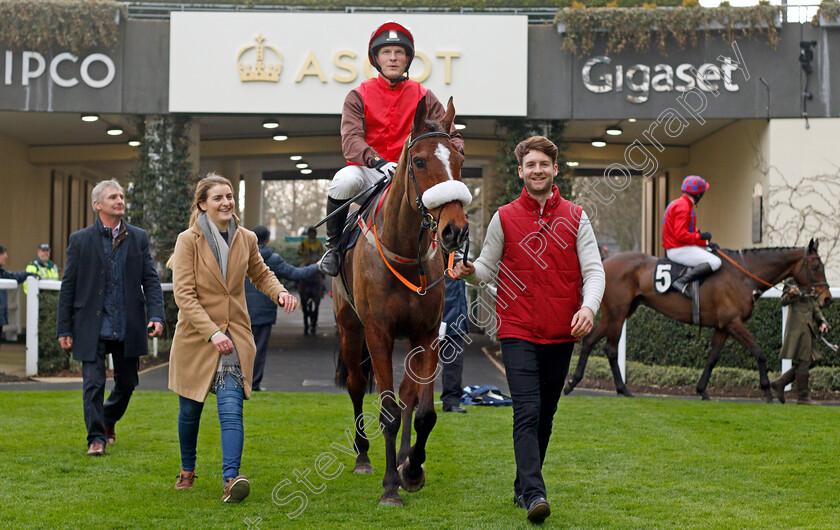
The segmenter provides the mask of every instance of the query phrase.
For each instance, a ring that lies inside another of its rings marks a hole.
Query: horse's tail
[[[363,344],[361,367],[362,373],[366,380],[365,393],[370,394],[374,392],[376,384],[372,361],[368,347],[365,340]],[[339,349],[335,375],[335,385],[341,388],[346,388],[349,375],[349,370],[343,359],[339,344]]]

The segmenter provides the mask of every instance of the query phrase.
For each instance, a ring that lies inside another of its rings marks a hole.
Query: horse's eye
[[[419,169],[425,169],[426,165],[425,160],[421,158],[418,157],[413,159],[413,164]]]

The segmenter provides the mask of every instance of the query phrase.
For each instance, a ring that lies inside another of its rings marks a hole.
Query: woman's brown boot
[[[809,373],[802,374],[797,372],[796,377],[796,390],[798,398],[797,400],[797,404],[808,405],[820,405],[815,401],[811,400],[809,393]]]
[[[786,386],[794,381],[795,377],[795,370],[792,368],[785,372],[776,379],[771,382],[771,387],[780,403],[785,403],[785,398],[784,394]]]

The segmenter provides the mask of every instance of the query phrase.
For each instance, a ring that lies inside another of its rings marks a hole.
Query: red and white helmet
[[[407,72],[415,56],[413,36],[409,28],[393,21],[387,21],[372,32],[369,43],[368,57],[371,64],[381,73],[381,69],[376,59],[376,55],[380,48],[387,46],[400,46],[404,48],[408,57],[408,63],[406,67]]]

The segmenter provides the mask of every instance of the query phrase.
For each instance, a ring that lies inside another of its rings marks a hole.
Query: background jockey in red
[[[687,266],[691,267],[686,273],[673,282],[674,289],[690,297],[690,286],[692,281],[704,278],[720,268],[722,261],[707,248],[712,236],[709,232],[698,232],[694,207],[709,188],[709,184],[699,176],[687,176],[680,187],[684,195],[668,204],[663,217],[663,243],[668,259]]]
[[[337,172],[328,190],[327,215],[331,214],[364,189],[374,184],[384,175],[392,177],[405,141],[409,134],[417,104],[428,92],[430,96],[429,119],[440,120],[446,112],[437,98],[417,82],[406,77],[414,55],[414,39],[408,28],[390,20],[372,32],[369,44],[368,60],[379,72],[378,77],[365,81],[347,95],[342,112],[341,129],[342,149],[348,165]],[[335,251],[346,217],[346,208],[327,221],[327,251],[321,261],[321,271],[332,276],[338,275],[339,259]],[[453,145],[463,154],[463,138],[454,130],[454,122],[451,133]]]

